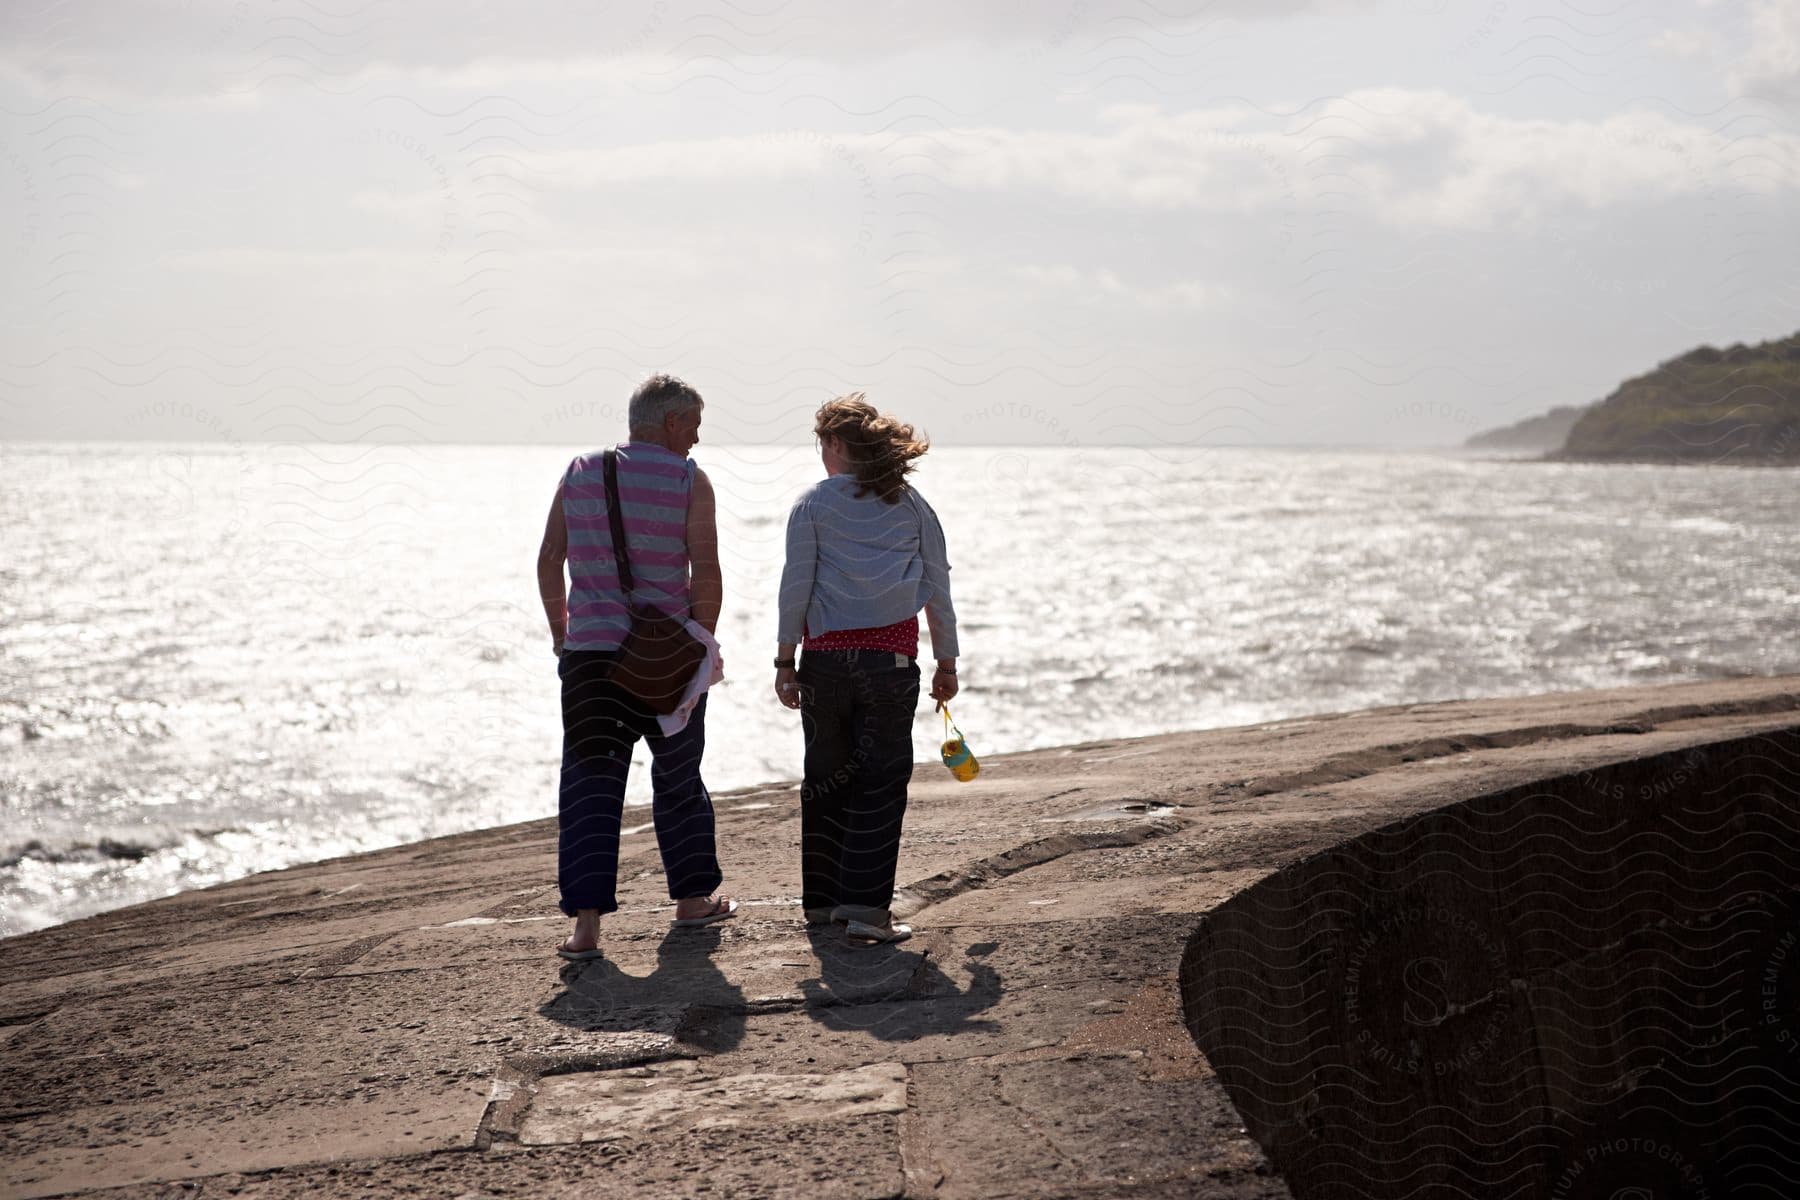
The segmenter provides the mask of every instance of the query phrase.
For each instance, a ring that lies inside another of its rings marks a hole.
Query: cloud
[[[430,265],[431,256],[425,252],[367,247],[337,250],[296,249],[268,246],[225,246],[165,254],[160,260],[163,266],[176,270],[212,271],[261,277],[286,275],[293,272],[385,271]]]
[[[348,205],[351,209],[391,219],[398,226],[423,237],[439,235],[459,219],[457,207],[440,189],[387,190],[365,189],[350,195]],[[528,209],[508,213],[510,227],[516,230],[528,224],[541,231],[546,224],[541,217]]]
[[[834,153],[844,153],[845,140],[811,132],[803,134],[775,133],[733,137],[674,140],[613,147],[520,152],[521,164],[564,185],[591,187],[656,180],[680,181],[774,179],[822,171]],[[867,150],[871,139],[849,138]]]
[[[1485,229],[1528,224],[1556,208],[1600,209],[1705,193],[1729,177],[1730,160],[1746,149],[1710,127],[1646,111],[1620,113],[1596,121],[1506,117],[1481,112],[1456,96],[1385,91],[1355,95],[1329,106],[1326,119],[1349,127],[1350,173],[1363,185],[1366,198],[1391,222],[1403,225],[1418,222],[1449,229]],[[1429,137],[1439,138],[1445,149],[1439,167],[1429,174],[1384,165],[1382,151]],[[1793,189],[1797,183],[1791,169],[1742,186]],[[1791,153],[1794,138],[1781,138]]]
[[[1740,95],[1785,105],[1800,101],[1800,7],[1791,0],[1751,0],[1748,11],[1750,20],[1749,50],[1732,68],[1729,78],[1733,91]]]
[[[1097,47],[1127,25],[1138,40],[1217,30],[1221,21],[1282,19],[1313,10],[1332,12],[1370,8],[1370,0],[1212,0],[1190,15],[1128,0],[913,0],[860,4],[851,20],[835,0],[790,0],[770,6],[670,4],[669,0],[544,0],[518,12],[483,0],[348,0],[332,5],[275,6],[236,0],[61,0],[49,6],[0,5],[0,67],[40,92],[78,91],[106,99],[235,95],[273,84],[309,81],[331,92],[350,92],[373,80],[459,90],[507,90],[557,83],[590,84],[644,72],[630,60],[653,62],[652,80],[666,80],[673,66],[727,62],[759,64],[761,69],[806,59],[858,63],[960,45],[1035,51]]]
[[[1715,60],[1724,50],[1724,40],[1718,32],[1708,29],[1668,29],[1650,41],[1651,47],[1677,59],[1707,62]]]
[[[1191,281],[1180,281],[1164,284],[1144,284],[1124,279],[1110,266],[1087,271],[1069,264],[1021,265],[1014,270],[1015,277],[1037,291],[1053,291],[1059,304],[1084,297],[1103,299],[1109,302],[1123,300],[1146,310],[1163,310],[1211,307],[1228,300],[1233,292],[1224,286]]]
[[[1599,209],[1704,193],[1731,177],[1731,164],[1748,150],[1742,138],[1650,111],[1620,113],[1594,121],[1497,116],[1447,93],[1389,88],[1353,92],[1278,123],[1250,110],[1225,108],[1171,114],[1144,107],[1112,110],[1113,129],[1104,135],[998,130],[952,131],[942,139],[945,175],[956,184],[1000,190],[1043,190],[1121,208],[1254,212],[1293,202],[1317,206],[1329,192],[1332,204],[1361,209],[1393,225],[1480,230],[1528,222],[1555,208]],[[1795,190],[1798,141],[1792,135],[1765,135],[1772,152],[1760,173],[1744,175],[1737,185],[1760,191]]]
[[[1098,131],[954,126],[898,143],[892,134],[774,134],[566,150],[530,155],[530,163],[563,185],[597,187],[624,182],[776,179],[844,169],[878,178],[904,170],[926,174],[948,188],[1018,197],[1052,196],[1102,209],[1254,214],[1303,205],[1357,209],[1396,226],[1478,230],[1525,225],[1558,208],[1597,210],[1705,193],[1727,180],[1752,191],[1794,190],[1800,143],[1791,135],[1759,135],[1761,166],[1735,179],[1732,168],[1751,148],[1742,136],[1650,111],[1631,111],[1591,121],[1499,116],[1444,92],[1385,88],[1363,90],[1306,107],[1293,117],[1277,118],[1231,104],[1176,113],[1141,104],[1103,109]]]
[[[767,278],[771,269],[819,268],[840,256],[829,238],[803,234],[768,234],[748,240],[726,231],[691,231],[680,244],[643,242],[624,235],[585,240],[582,244],[512,248],[481,261],[487,270],[524,278],[547,278],[561,274],[603,277],[634,285],[669,278],[695,283],[719,278],[722,268],[745,281]],[[427,248],[361,247],[327,250],[254,245],[233,245],[167,253],[158,260],[165,269],[242,276],[260,279],[317,276],[337,278],[411,272],[426,285],[434,287],[468,269],[464,255],[440,256]],[[410,197],[387,198],[373,192],[360,198],[366,207],[387,211],[406,204]],[[954,260],[937,260],[925,266],[938,274],[954,270]]]
[[[521,161],[564,185],[593,187],[653,180],[726,181],[786,178],[833,171],[854,179],[912,172],[955,187],[988,192],[1050,192],[1108,206],[1175,210],[1195,207],[1252,210],[1288,187],[1267,135],[1235,133],[1224,127],[1240,115],[1229,109],[1167,116],[1152,108],[1129,106],[1108,111],[1105,119],[1113,128],[1099,133],[986,126],[947,128],[912,137],[808,130],[523,153]]]

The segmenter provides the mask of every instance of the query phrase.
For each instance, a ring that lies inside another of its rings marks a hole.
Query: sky
[[[0,18],[0,439],[597,443],[621,432],[628,393],[650,371],[672,370],[702,391],[715,442],[807,442],[816,405],[851,389],[923,427],[941,444],[1438,446],[1561,404],[1584,403],[1693,345],[1760,341],[1800,329],[1800,0],[1317,0],[1042,0],[1034,3],[592,0],[501,6],[469,0],[15,0]]]

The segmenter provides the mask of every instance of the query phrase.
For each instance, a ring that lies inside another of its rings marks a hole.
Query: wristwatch
[[[792,669],[796,667],[796,661],[792,658],[778,658],[773,659],[773,665],[778,669]]]

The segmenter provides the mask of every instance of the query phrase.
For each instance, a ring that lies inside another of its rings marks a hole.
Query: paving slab
[[[831,1073],[716,1073],[695,1060],[679,1060],[640,1067],[556,1076],[542,1081],[517,1136],[524,1145],[571,1144],[702,1129],[801,1126],[815,1132],[851,1117],[907,1111],[908,1070],[903,1064],[886,1062]]]

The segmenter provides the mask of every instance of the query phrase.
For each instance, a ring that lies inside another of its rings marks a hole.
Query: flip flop
[[[672,926],[678,928],[695,928],[705,926],[734,916],[738,907],[736,900],[719,900],[714,902],[713,910],[705,915],[689,918],[678,918],[671,921]]]
[[[559,957],[572,962],[582,962],[589,961],[603,957],[603,951],[599,948],[577,951],[559,947],[556,952]]]

